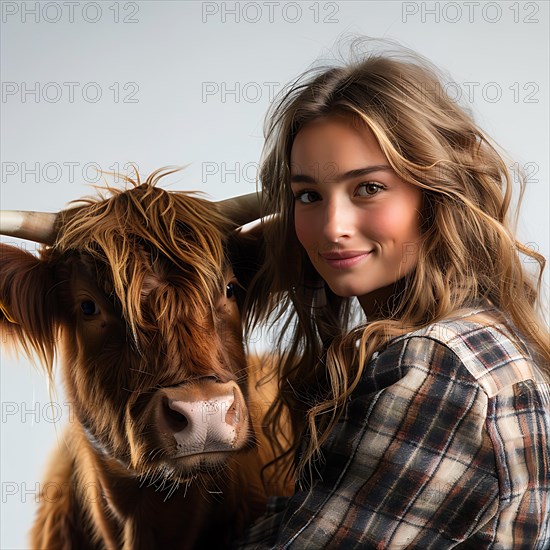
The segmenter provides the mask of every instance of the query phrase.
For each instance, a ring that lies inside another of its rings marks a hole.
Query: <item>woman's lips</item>
[[[373,251],[347,251],[343,252],[324,253],[320,255],[328,265],[336,269],[345,269],[354,266],[361,261],[370,255]]]

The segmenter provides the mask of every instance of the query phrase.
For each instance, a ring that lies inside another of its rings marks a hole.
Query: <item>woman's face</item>
[[[422,194],[420,189],[400,179],[390,166],[372,131],[362,123],[353,123],[351,116],[331,115],[313,121],[302,128],[295,138],[291,152],[291,186],[295,199],[295,228],[298,239],[306,251],[313,265],[335,294],[344,297],[357,296],[364,309],[376,291],[394,283],[405,275],[416,265],[421,234],[419,228]]]

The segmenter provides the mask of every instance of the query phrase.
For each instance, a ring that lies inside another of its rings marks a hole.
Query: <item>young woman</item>
[[[474,122],[470,114],[447,96],[437,70],[419,56],[403,51],[399,55],[373,54],[347,65],[313,70],[298,79],[273,107],[266,128],[266,146],[260,174],[266,214],[277,214],[265,228],[265,262],[250,289],[251,325],[276,318],[280,332],[279,398],[270,411],[272,439],[279,439],[289,414],[294,435],[290,452],[297,484],[294,497],[274,502],[271,513],[251,531],[244,546],[288,548],[503,548],[550,548],[550,336],[543,320],[540,291],[545,259],[516,240],[510,213],[512,176],[496,147]],[[538,277],[525,269],[538,262]],[[353,312],[358,302],[364,319]]]

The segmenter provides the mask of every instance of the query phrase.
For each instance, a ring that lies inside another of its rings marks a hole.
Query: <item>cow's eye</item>
[[[97,305],[94,301],[90,300],[86,300],[81,302],[80,306],[83,313],[90,316],[99,314],[99,309]]]
[[[231,282],[232,283],[228,283],[226,287],[226,298],[229,299],[233,298],[235,294],[235,284]]]

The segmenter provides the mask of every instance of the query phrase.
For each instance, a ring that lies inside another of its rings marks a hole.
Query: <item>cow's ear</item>
[[[22,349],[31,359],[35,353],[50,375],[52,371],[58,330],[57,328],[54,290],[54,277],[48,262],[14,246],[0,244],[0,327],[3,344],[8,343],[11,347]]]
[[[262,264],[263,260],[264,241],[263,237],[266,222],[262,220],[258,220],[239,228],[231,233],[228,239],[228,249],[229,259],[235,275],[241,286],[247,289],[255,275],[257,274]]]

